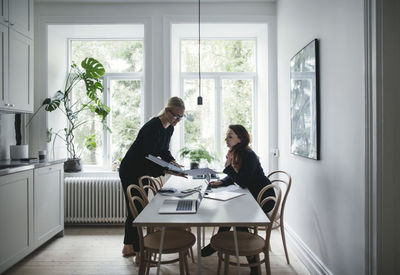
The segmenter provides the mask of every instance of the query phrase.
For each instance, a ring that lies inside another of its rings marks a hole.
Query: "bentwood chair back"
[[[149,176],[145,175],[145,176],[140,177],[138,181],[139,182],[139,186],[142,188],[147,185],[151,186],[158,192],[159,188],[160,190],[162,186],[162,180],[158,178],[156,178]],[[147,180],[147,184],[145,183]]]
[[[187,231],[170,229],[165,231],[163,247],[163,254],[171,254],[178,253],[179,257],[177,258],[161,261],[161,264],[165,264],[179,262],[180,274],[189,274],[189,270],[188,266],[187,257],[188,250],[195,244],[195,237],[192,233]],[[156,266],[159,262],[151,258],[151,256],[159,253],[160,247],[160,243],[162,231],[148,230],[151,233],[144,234],[142,226],[137,226],[138,230],[140,247],[139,268],[138,274],[148,274],[149,272],[150,266]],[[129,204],[129,208],[134,218],[138,216],[140,211],[138,207],[144,208],[148,203],[147,197],[144,190],[136,185],[132,184],[127,187],[127,193]],[[135,195],[132,189],[138,190],[143,198]]]
[[[139,178],[139,184],[144,191],[145,189],[147,196],[147,202],[149,202],[151,198],[154,197],[163,186],[164,184],[164,178],[166,178],[162,176],[158,177],[153,177],[145,175]],[[191,257],[193,264],[194,262],[194,257],[193,250],[191,247],[189,251],[189,256]],[[181,228],[175,227],[171,229],[175,229],[186,230],[190,232],[191,232],[191,228],[190,227],[186,228]],[[152,192],[152,197],[150,197],[149,196],[149,190],[153,191]],[[144,184],[146,180],[148,184]]]
[[[265,263],[267,274],[271,274],[269,255],[270,239],[273,224],[276,219],[281,200],[281,192],[279,186],[276,184],[269,184],[260,191],[258,197],[262,198],[265,192],[272,188],[275,190],[275,196],[269,196],[262,199],[259,203],[261,207],[266,203],[273,200],[275,203],[273,208],[268,214],[270,222],[266,229],[265,239],[256,233],[252,233],[243,231],[238,231],[237,236],[239,256],[254,257],[254,261],[251,263],[240,263],[241,266],[247,266],[251,267],[256,266],[260,266]],[[222,261],[226,264],[224,270],[226,275],[230,274],[229,271],[229,265],[237,265],[237,262],[230,262],[230,256],[235,256],[236,252],[234,244],[234,232],[232,231],[218,233],[212,237],[210,242],[212,247],[218,252],[218,275],[220,272]],[[264,253],[264,259],[260,259],[259,254]]]
[[[271,183],[278,184],[280,187],[284,195],[283,194],[283,199],[280,208],[279,208],[276,221],[273,226],[273,229],[279,228],[281,233],[282,241],[285,253],[286,259],[288,264],[290,264],[289,257],[286,244],[284,224],[284,216],[285,206],[290,189],[291,188],[292,180],[291,176],[286,172],[284,171],[278,170],[272,172],[267,176]]]

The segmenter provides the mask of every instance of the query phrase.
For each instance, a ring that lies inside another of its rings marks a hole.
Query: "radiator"
[[[85,224],[90,223],[124,223],[127,212],[125,198],[119,178],[115,177],[65,177],[65,223]]]

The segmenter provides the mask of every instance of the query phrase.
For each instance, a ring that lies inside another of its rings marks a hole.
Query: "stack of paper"
[[[240,193],[228,191],[219,191],[221,192],[216,192],[210,193],[206,195],[205,194],[205,198],[213,199],[217,200],[226,201],[239,196],[244,195],[244,193]]]

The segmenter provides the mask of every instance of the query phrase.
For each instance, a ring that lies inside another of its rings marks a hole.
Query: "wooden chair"
[[[270,211],[269,218],[271,223],[266,229],[265,239],[255,233],[237,231],[237,236],[239,251],[239,256],[255,257],[255,262],[247,264],[246,262],[240,265],[251,267],[256,266],[260,266],[265,263],[267,274],[271,274],[269,257],[270,237],[273,225],[276,219],[281,200],[281,192],[279,186],[276,184],[270,184],[262,189],[257,198],[261,198],[264,193],[273,187],[275,191],[275,197],[271,196],[264,198],[260,203],[261,207],[270,200],[275,201],[274,208]],[[229,261],[231,255],[235,257],[236,253],[234,243],[234,232],[232,231],[218,233],[212,237],[210,242],[212,247],[218,252],[218,268],[217,272],[219,275],[222,262],[223,260],[225,264],[224,272],[225,270],[225,275],[229,275],[229,265],[237,265],[237,263]],[[260,260],[259,254],[264,252],[264,259]]]
[[[196,237],[189,231],[168,229],[170,230],[165,230],[163,249],[163,254],[171,254],[178,253],[179,257],[174,259],[161,261],[161,264],[166,264],[175,262],[179,262],[180,274],[189,274],[188,264],[186,254],[187,256],[188,251],[195,243]],[[138,226],[139,239],[140,247],[139,268],[138,274],[148,274],[151,266],[156,266],[159,262],[151,258],[151,256],[159,253],[161,236],[161,231],[150,230],[145,236],[143,233],[143,227]],[[129,209],[135,219],[139,214],[137,204],[144,208],[148,203],[147,198],[143,199],[138,196],[132,195],[132,189],[138,190],[143,198],[146,197],[145,191],[137,185],[132,184],[128,186],[127,193],[129,204]]]
[[[282,240],[285,254],[287,262],[287,264],[290,264],[286,243],[284,225],[284,214],[285,206],[288,194],[290,190],[292,182],[292,178],[291,177],[287,172],[278,170],[272,172],[267,176],[271,183],[279,185],[282,191],[283,195],[283,199],[278,211],[277,217],[275,223],[274,221],[273,229],[275,229],[279,228],[281,233]]]
[[[159,177],[155,178],[150,176],[145,175],[145,176],[140,177],[138,181],[141,188],[146,191],[147,197],[146,195],[147,203],[149,202],[148,191],[147,191],[149,188],[152,192],[153,198],[162,187],[163,185],[163,177]],[[190,247],[188,256],[189,255],[193,263],[194,263],[194,255],[192,247],[191,249]],[[178,227],[174,227],[173,230],[185,230],[191,232],[191,228],[190,227],[186,228],[184,227],[180,228]],[[148,181],[148,186],[143,183],[144,179]],[[159,227],[154,229],[159,230]],[[151,229],[148,229],[148,232],[150,232]]]
[[[142,188],[147,185],[151,186],[158,192],[159,188],[160,190],[162,186],[162,180],[158,178],[156,178],[149,176],[143,176],[139,178],[138,183],[139,181],[139,186]],[[148,181],[148,184],[144,184],[143,181],[146,180]]]

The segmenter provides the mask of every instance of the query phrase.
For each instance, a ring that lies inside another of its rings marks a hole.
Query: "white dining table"
[[[265,226],[270,223],[268,218],[257,202],[248,190],[235,186],[225,187],[213,188],[211,192],[219,192],[229,190],[229,191],[243,193],[244,195],[225,201],[203,198],[196,213],[192,214],[159,214],[158,211],[165,199],[171,199],[171,197],[163,195],[159,193],[154,197],[133,222],[133,226],[138,225],[143,226],[158,227],[162,227],[160,250],[157,269],[157,274],[159,274],[163,242],[165,231],[165,227],[197,227],[197,253],[198,257],[197,262],[197,274],[202,274],[201,261],[201,228],[209,226],[233,226],[237,263],[237,270],[240,275],[239,251],[237,240],[237,234],[236,227]],[[162,188],[174,188],[183,190],[191,187],[195,187],[207,183],[203,180],[196,179],[192,180],[179,177],[171,177]]]

